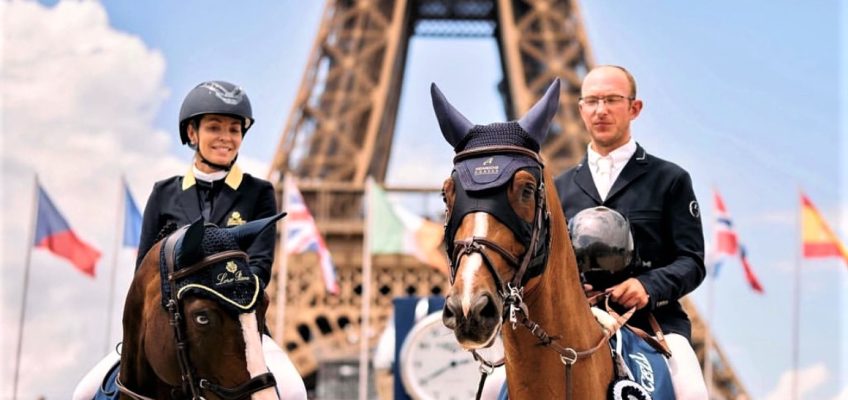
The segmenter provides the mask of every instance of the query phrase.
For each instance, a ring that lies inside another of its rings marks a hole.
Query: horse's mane
[[[177,230],[178,228],[177,223],[170,221],[162,227],[158,233],[154,242],[158,242]]]

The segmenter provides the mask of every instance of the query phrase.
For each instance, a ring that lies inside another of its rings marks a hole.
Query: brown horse
[[[151,248],[135,275],[126,299],[123,320],[123,343],[118,384],[122,399],[278,399],[273,376],[266,367],[261,346],[261,337],[267,300],[258,278],[250,272],[245,251],[257,235],[285,214],[281,214],[232,228],[217,228],[200,220],[171,234]]]
[[[435,85],[431,87],[434,107],[444,136],[457,152],[452,176],[445,181],[443,188],[447,209],[446,237],[451,264],[452,286],[445,301],[444,322],[454,332],[463,349],[472,350],[489,346],[498,334],[503,334],[509,399],[604,399],[614,375],[613,363],[605,333],[594,319],[581,284],[565,220],[550,173],[544,170],[539,151],[559,104],[559,80],[550,86],[542,99],[519,121],[475,126],[451,106]]]

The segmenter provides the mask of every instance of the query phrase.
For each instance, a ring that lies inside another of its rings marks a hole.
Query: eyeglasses
[[[625,100],[631,101],[635,99],[634,97],[627,97],[620,95],[608,95],[604,96],[595,96],[579,97],[579,104],[581,107],[585,107],[592,110],[597,108],[602,101],[607,107],[612,108],[623,104]]]

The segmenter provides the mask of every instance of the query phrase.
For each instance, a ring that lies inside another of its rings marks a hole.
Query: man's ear
[[[643,101],[639,99],[636,99],[631,102],[630,109],[631,119],[636,119],[640,114],[643,107]]]

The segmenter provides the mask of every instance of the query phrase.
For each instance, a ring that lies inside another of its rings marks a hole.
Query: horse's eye
[[[535,185],[531,184],[526,184],[523,189],[522,192],[522,196],[526,199],[530,199],[535,193],[535,189],[536,191]]]
[[[205,313],[200,313],[195,316],[195,322],[201,325],[205,325],[209,324],[210,321],[208,317]]]

